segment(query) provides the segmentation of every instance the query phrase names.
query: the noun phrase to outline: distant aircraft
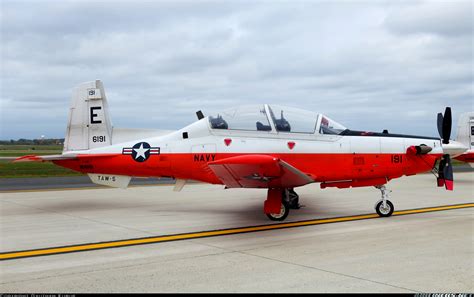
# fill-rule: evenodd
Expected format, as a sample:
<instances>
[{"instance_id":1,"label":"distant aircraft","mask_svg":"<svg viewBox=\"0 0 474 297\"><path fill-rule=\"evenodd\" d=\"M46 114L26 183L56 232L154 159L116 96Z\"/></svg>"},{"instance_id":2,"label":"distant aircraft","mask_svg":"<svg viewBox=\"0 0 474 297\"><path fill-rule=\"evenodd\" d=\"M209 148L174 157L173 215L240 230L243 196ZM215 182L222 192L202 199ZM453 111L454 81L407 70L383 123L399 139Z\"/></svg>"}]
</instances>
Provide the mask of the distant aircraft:
<instances>
[{"instance_id":1,"label":"distant aircraft","mask_svg":"<svg viewBox=\"0 0 474 297\"><path fill-rule=\"evenodd\" d=\"M381 133L350 130L324 115L294 108L263 104L250 106L242 106L205 117L201 111L197 112L197 121L177 131L118 129L112 126L103 84L100 80L81 84L74 89L65 139L64 150L61 155L20 157L15 161L51 161L58 165L88 174L94 183L115 187L126 188L132 177L172 177L176 179L175 190L180 191L188 179L214 184L222 184L229 188L268 188L267 198L264 204L264 212L271 220L282 221L288 216L290 209L299 209L299 198L294 188L315 182L319 183L322 189L330 187L344 188L373 186L381 191L381 199L376 203L375 210L381 217L388 217L394 212L394 206L388 199L388 191L385 185L391 180L406 175L412 175L432 170L437 176L438 186L444 186L448 190L453 190L453 174L451 158L465 152L467 147L458 142L449 142L452 122L450 108L438 116L439 138L396 134L392 134L385 130Z\"/></svg>"},{"instance_id":2,"label":"distant aircraft","mask_svg":"<svg viewBox=\"0 0 474 297\"><path fill-rule=\"evenodd\" d=\"M474 167L474 112L467 112L460 115L458 122L457 133L456 141L466 146L468 150L462 154L455 157L458 161L466 162L472 167Z\"/></svg>"}]
</instances>

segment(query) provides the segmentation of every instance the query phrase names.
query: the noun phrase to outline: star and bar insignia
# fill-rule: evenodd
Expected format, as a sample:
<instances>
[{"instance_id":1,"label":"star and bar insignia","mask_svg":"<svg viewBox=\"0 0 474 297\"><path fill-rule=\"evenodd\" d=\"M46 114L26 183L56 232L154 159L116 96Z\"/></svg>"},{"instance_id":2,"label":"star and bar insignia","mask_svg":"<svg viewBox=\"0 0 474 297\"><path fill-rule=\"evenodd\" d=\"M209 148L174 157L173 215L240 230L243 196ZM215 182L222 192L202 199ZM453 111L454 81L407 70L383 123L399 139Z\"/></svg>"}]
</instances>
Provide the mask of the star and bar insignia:
<instances>
[{"instance_id":1,"label":"star and bar insignia","mask_svg":"<svg viewBox=\"0 0 474 297\"><path fill-rule=\"evenodd\" d=\"M151 147L149 143L145 142L141 142L136 144L132 147L130 148L123 148L122 153L124 155L131 155L133 160L137 161L138 162L143 162L147 160L150 156L151 155L159 155L160 153L160 147Z\"/></svg>"}]
</instances>

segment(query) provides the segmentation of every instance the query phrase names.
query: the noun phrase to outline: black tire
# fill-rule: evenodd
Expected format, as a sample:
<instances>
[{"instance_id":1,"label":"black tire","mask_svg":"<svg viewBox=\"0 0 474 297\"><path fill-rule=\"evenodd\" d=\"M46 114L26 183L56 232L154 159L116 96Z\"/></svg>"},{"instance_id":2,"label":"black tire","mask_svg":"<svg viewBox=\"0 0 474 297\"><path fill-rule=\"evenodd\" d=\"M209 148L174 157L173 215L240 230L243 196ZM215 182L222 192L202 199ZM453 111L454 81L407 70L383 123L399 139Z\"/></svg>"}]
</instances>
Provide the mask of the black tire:
<instances>
[{"instance_id":1,"label":"black tire","mask_svg":"<svg viewBox=\"0 0 474 297\"><path fill-rule=\"evenodd\" d=\"M388 200L386 200L387 207L386 210L383 206L383 202L382 200L378 202L375 209L376 209L377 214L381 217L388 217L392 215L394 211L394 207L392 203Z\"/></svg>"},{"instance_id":2,"label":"black tire","mask_svg":"<svg viewBox=\"0 0 474 297\"><path fill-rule=\"evenodd\" d=\"M290 208L288 202L284 201L282 201L282 203L281 212L278 214L266 214L269 219L273 221L282 221L286 219L286 218L289 214Z\"/></svg>"}]
</instances>

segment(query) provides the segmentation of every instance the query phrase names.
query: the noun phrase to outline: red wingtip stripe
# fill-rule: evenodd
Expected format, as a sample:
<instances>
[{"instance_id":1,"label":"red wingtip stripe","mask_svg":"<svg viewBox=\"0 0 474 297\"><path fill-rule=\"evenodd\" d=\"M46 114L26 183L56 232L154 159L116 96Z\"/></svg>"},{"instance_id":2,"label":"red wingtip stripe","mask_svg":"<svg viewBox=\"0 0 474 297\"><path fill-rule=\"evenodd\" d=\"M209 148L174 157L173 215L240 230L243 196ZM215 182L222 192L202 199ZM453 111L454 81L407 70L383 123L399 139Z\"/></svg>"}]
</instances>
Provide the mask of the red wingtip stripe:
<instances>
[{"instance_id":1,"label":"red wingtip stripe","mask_svg":"<svg viewBox=\"0 0 474 297\"><path fill-rule=\"evenodd\" d=\"M43 160L39 157L35 155L26 155L28 156L23 156L18 158L12 161L15 162L22 162L37 161L41 161Z\"/></svg>"}]
</instances>

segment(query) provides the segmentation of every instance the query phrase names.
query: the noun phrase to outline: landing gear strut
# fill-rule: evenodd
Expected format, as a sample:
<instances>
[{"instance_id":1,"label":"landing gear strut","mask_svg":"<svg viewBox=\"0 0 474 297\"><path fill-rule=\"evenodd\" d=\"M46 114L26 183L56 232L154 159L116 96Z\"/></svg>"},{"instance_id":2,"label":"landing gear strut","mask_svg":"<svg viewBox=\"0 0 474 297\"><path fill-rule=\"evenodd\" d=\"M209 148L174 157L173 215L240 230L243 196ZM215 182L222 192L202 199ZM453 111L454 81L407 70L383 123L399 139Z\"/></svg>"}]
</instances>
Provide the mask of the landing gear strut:
<instances>
[{"instance_id":1,"label":"landing gear strut","mask_svg":"<svg viewBox=\"0 0 474 297\"><path fill-rule=\"evenodd\" d=\"M392 203L388 199L388 195L391 191L387 189L386 189L385 185L381 185L379 186L375 186L376 188L380 190L382 195L382 199L377 202L375 206L375 209L378 215L382 217L387 217L391 216L394 210L394 207Z\"/></svg>"},{"instance_id":2,"label":"landing gear strut","mask_svg":"<svg viewBox=\"0 0 474 297\"><path fill-rule=\"evenodd\" d=\"M290 188L286 191L288 191L287 197L288 199L289 207L292 209L300 209L301 207L301 205L299 203L299 197L297 193L295 192L293 188Z\"/></svg>"},{"instance_id":3,"label":"landing gear strut","mask_svg":"<svg viewBox=\"0 0 474 297\"><path fill-rule=\"evenodd\" d=\"M292 188L286 189L276 188L274 189L269 189L267 199L264 204L264 211L267 216L270 220L277 221L281 221L285 220L289 213L290 209L299 209L300 207L298 194Z\"/></svg>"}]
</instances>

